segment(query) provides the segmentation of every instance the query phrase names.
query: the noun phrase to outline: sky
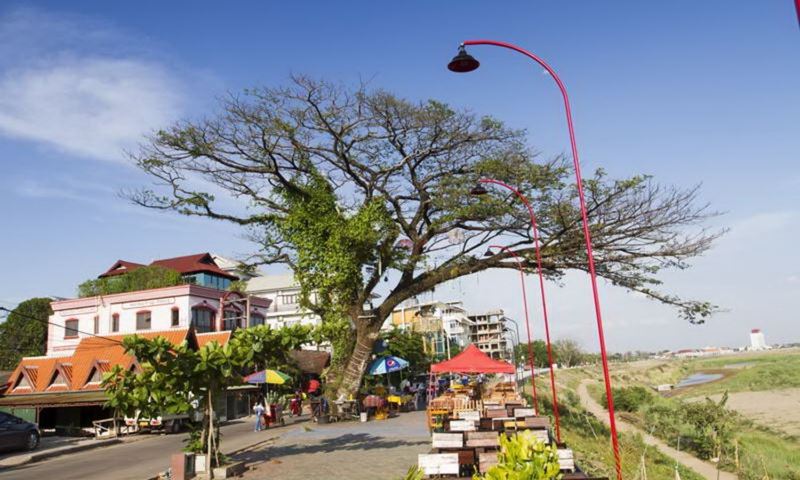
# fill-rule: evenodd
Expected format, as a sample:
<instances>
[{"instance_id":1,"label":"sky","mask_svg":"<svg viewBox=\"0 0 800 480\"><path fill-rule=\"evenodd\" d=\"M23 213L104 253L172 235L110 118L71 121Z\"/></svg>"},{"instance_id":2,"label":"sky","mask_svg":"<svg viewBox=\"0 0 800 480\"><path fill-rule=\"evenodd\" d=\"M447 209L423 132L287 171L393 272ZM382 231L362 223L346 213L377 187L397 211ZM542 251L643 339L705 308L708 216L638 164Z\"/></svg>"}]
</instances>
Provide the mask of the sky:
<instances>
[{"instance_id":1,"label":"sky","mask_svg":"<svg viewBox=\"0 0 800 480\"><path fill-rule=\"evenodd\" d=\"M511 126L527 129L531 145L549 157L569 151L562 103L552 80L526 58L501 49L474 47L471 51L483 65L472 75L453 75L444 68L462 39L485 38L514 42L543 56L556 69L569 90L584 171L601 167L617 178L646 172L662 183L686 186L702 183L701 199L724 213L708 225L731 230L687 270L662 274L664 291L713 302L724 309L702 326L688 325L675 310L600 282L608 348L614 351L746 345L750 328L762 328L769 343L800 342L800 257L795 250L800 220L800 32L792 0L745 2L683 0L671 2L495 2L308 2L106 2L3 2L0 8L0 166L0 305L9 306L32 296L74 296L77 284L106 270L117 259L144 261L206 251L237 257L254 249L234 226L140 209L122 198L119 193L148 183L126 157L146 135L173 122L214 114L218 97L250 87L281 85L295 72L351 84L363 80L413 100L436 99L501 118ZM588 277L575 273L560 285L547 285L552 336L578 340L588 351L598 348ZM518 275L506 270L485 272L439 287L432 295L441 300L462 301L473 310L504 309L511 318L523 319ZM539 302L532 276L528 287L534 338L542 338Z\"/></svg>"}]
</instances>

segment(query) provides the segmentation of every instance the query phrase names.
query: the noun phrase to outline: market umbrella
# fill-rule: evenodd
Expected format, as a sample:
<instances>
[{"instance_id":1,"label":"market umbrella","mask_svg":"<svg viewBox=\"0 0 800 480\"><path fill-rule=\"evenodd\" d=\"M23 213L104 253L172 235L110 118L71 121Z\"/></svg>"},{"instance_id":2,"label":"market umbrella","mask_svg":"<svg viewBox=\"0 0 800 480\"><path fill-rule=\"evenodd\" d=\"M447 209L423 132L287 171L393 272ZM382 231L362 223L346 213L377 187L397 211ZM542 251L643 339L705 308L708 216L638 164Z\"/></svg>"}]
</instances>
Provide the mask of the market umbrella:
<instances>
[{"instance_id":1,"label":"market umbrella","mask_svg":"<svg viewBox=\"0 0 800 480\"><path fill-rule=\"evenodd\" d=\"M381 375L402 370L409 366L409 362L401 358L393 356L384 356L373 361L368 370L369 375Z\"/></svg>"},{"instance_id":2,"label":"market umbrella","mask_svg":"<svg viewBox=\"0 0 800 480\"><path fill-rule=\"evenodd\" d=\"M276 370L267 369L265 370L259 371L249 375L244 379L247 383L254 384L283 384L291 378L284 373Z\"/></svg>"}]
</instances>

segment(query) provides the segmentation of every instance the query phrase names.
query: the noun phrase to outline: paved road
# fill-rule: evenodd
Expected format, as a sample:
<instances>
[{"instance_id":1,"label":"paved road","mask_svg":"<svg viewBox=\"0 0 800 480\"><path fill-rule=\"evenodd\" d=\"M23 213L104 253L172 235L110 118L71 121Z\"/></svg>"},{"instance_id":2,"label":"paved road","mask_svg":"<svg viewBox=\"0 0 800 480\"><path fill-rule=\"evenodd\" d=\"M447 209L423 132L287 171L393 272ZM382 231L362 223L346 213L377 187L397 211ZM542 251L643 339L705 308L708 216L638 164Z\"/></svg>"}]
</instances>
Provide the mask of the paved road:
<instances>
[{"instance_id":1,"label":"paved road","mask_svg":"<svg viewBox=\"0 0 800 480\"><path fill-rule=\"evenodd\" d=\"M737 475L727 472L722 471L718 472L715 465L697 458L684 451L679 451L669 446L661 440L626 422L617 419L617 426L619 431L635 432L640 434L646 444L657 447L663 453L679 462L709 480L738 480ZM587 385L592 380L585 380L580 383L577 391L582 403L586 409L604 422L608 424L608 414L605 408L604 408L592 398L587 389Z\"/></svg>"},{"instance_id":2,"label":"paved road","mask_svg":"<svg viewBox=\"0 0 800 480\"><path fill-rule=\"evenodd\" d=\"M169 455L182 451L187 434L179 435L160 435L134 441L62 456L40 462L13 468L0 470L0 479L33 480L57 479L62 480L143 480L169 468ZM252 422L245 419L229 423L222 427L222 443L223 451L230 452L273 439L293 429L302 428L297 425L273 428L263 432L252 432Z\"/></svg>"},{"instance_id":3,"label":"paved road","mask_svg":"<svg viewBox=\"0 0 800 480\"><path fill-rule=\"evenodd\" d=\"M329 425L304 424L304 428L293 429L271 444L240 454L238 458L246 460L251 469L243 477L250 480L269 478L285 480L306 480L310 478L329 480L389 480L402 478L410 467L417 464L417 454L430 452L431 438L426 426L425 412L401 413L398 417L383 421L357 422L345 422Z\"/></svg>"}]
</instances>

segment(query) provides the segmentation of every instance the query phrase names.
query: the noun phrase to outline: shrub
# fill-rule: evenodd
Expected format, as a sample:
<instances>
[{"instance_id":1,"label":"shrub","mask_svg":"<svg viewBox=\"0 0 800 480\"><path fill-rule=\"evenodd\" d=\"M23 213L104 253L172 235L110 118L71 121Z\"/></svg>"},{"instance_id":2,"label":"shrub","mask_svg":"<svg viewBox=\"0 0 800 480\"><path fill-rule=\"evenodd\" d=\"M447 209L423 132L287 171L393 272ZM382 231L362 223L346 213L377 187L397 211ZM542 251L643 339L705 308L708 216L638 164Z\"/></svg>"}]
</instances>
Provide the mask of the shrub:
<instances>
[{"instance_id":1,"label":"shrub","mask_svg":"<svg viewBox=\"0 0 800 480\"><path fill-rule=\"evenodd\" d=\"M632 387L613 388L612 391L614 401L615 409L620 411L631 412L636 412L644 405L651 403L652 399L652 393L644 387L640 386L630 386ZM603 397L602 402L604 406L607 410L608 406L607 398Z\"/></svg>"},{"instance_id":2,"label":"shrub","mask_svg":"<svg viewBox=\"0 0 800 480\"><path fill-rule=\"evenodd\" d=\"M473 480L547 480L560 478L560 469L556 447L546 445L530 431L523 431L515 434L511 437L501 436L501 451L498 464L492 467L482 476L478 474L473 475Z\"/></svg>"}]
</instances>

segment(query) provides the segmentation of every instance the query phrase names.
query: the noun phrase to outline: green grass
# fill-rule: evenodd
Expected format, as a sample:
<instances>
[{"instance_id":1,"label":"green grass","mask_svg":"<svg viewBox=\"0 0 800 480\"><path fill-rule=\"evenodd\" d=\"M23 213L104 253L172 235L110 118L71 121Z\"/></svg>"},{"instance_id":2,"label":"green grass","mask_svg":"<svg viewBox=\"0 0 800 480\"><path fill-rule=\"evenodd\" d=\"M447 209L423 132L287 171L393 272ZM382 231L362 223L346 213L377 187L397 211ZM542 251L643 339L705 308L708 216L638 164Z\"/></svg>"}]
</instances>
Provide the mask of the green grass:
<instances>
[{"instance_id":1,"label":"green grass","mask_svg":"<svg viewBox=\"0 0 800 480\"><path fill-rule=\"evenodd\" d=\"M693 362L691 366L693 371L714 370L724 370L729 376L721 380L686 389L681 395L690 396L710 395L724 392L761 391L800 387L800 352L794 351L790 353L769 353L712 359ZM726 365L743 362L752 363L752 365L737 369L724 369Z\"/></svg>"},{"instance_id":2,"label":"green grass","mask_svg":"<svg viewBox=\"0 0 800 480\"><path fill-rule=\"evenodd\" d=\"M615 478L613 449L611 448L608 428L599 420L582 408L574 389L559 389L559 399L561 416L562 438L575 453L576 463L585 471L594 476ZM630 479L637 479L643 454L649 480L674 480L674 460L645 444L639 435L620 434L621 458L623 478ZM549 400L550 396L549 384L537 382L538 396L543 413L552 415L552 405ZM679 470L682 480L702 480L702 476L679 464Z\"/></svg>"}]
</instances>

